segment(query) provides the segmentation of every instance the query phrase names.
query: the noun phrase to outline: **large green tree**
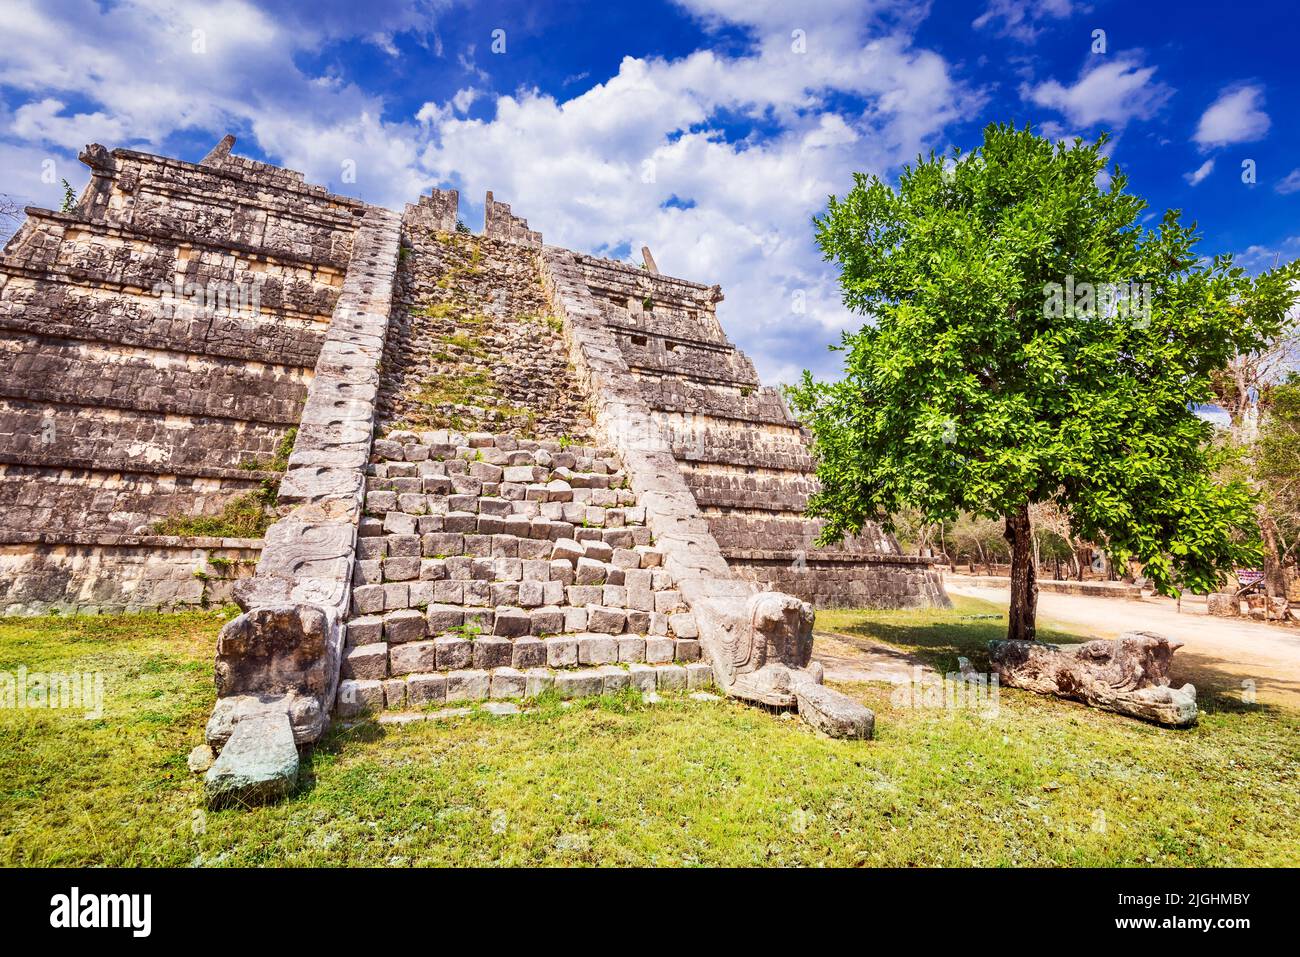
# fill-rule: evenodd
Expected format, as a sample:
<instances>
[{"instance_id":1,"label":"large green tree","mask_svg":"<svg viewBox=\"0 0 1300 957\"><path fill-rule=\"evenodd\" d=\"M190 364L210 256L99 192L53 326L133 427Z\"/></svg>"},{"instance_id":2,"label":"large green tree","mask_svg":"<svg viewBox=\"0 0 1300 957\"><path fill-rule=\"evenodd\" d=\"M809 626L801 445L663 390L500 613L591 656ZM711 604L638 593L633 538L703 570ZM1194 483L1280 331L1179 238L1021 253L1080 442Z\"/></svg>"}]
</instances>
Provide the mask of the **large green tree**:
<instances>
[{"instance_id":1,"label":"large green tree","mask_svg":"<svg viewBox=\"0 0 1300 957\"><path fill-rule=\"evenodd\" d=\"M891 516L911 505L929 522L952 518L960 511L1003 520L1013 563L1008 637L1034 639L1037 597L1029 505L1054 499L1080 538L1105 543L1118 563L1136 556L1161 592L1212 590L1230 565L1258 559L1251 490L1242 482L1217 482L1209 427L1192 409L1211 399L1210 376L1283 319L1293 268L1278 270L1253 285L1228 257L1201 260L1196 231L1171 210L1150 230L1140 224L1147 203L1126 191L1127 179L1117 167L1107 174L1103 143L1054 143L1025 128L987 127L982 146L969 155L930 156L903 170L897 190L873 176L856 174L854 188L816 220L817 239L827 259L838 263L845 305L869 317L861 329L843 336L844 374L837 382L815 382L807 372L790 397L814 435L820 485L809 511L825 519L823 543L833 542L873 521L891 528Z\"/></svg>"}]
</instances>

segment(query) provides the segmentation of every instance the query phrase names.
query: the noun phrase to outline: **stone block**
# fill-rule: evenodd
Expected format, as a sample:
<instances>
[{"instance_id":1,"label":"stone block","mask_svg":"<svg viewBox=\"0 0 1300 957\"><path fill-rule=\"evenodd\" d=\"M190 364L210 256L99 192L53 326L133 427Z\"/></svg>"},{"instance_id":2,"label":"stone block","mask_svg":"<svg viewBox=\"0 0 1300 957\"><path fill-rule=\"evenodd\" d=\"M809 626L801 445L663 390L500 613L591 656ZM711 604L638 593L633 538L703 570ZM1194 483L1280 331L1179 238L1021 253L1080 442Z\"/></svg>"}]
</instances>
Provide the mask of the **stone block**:
<instances>
[{"instance_id":1,"label":"stone block","mask_svg":"<svg viewBox=\"0 0 1300 957\"><path fill-rule=\"evenodd\" d=\"M420 709L444 704L446 700L447 679L445 675L436 673L418 673L407 676L407 694L408 706L414 709Z\"/></svg>"},{"instance_id":2,"label":"stone block","mask_svg":"<svg viewBox=\"0 0 1300 957\"><path fill-rule=\"evenodd\" d=\"M407 702L407 684L404 678L395 678L384 681L385 709L392 711L405 709Z\"/></svg>"},{"instance_id":3,"label":"stone block","mask_svg":"<svg viewBox=\"0 0 1300 957\"><path fill-rule=\"evenodd\" d=\"M655 596L655 611L665 614L672 614L682 608L682 603L680 593L674 590L658 591Z\"/></svg>"},{"instance_id":4,"label":"stone block","mask_svg":"<svg viewBox=\"0 0 1300 957\"><path fill-rule=\"evenodd\" d=\"M685 667L678 665L661 665L656 668L659 691L674 691L685 690L687 686L687 673Z\"/></svg>"},{"instance_id":5,"label":"stone block","mask_svg":"<svg viewBox=\"0 0 1300 957\"><path fill-rule=\"evenodd\" d=\"M389 611L409 608L409 585L405 582L393 582L382 585L384 597L384 610Z\"/></svg>"},{"instance_id":6,"label":"stone block","mask_svg":"<svg viewBox=\"0 0 1300 957\"><path fill-rule=\"evenodd\" d=\"M553 543L549 556L551 561L562 561L572 566L576 566L578 562L584 555L583 546L578 542L571 539L560 539Z\"/></svg>"},{"instance_id":7,"label":"stone block","mask_svg":"<svg viewBox=\"0 0 1300 957\"><path fill-rule=\"evenodd\" d=\"M413 609L395 611L386 613L383 618L383 639L391 644L397 644L422 640L426 633L426 619L424 614Z\"/></svg>"},{"instance_id":8,"label":"stone block","mask_svg":"<svg viewBox=\"0 0 1300 957\"><path fill-rule=\"evenodd\" d=\"M598 669L604 679L602 694L615 694L623 692L630 687L631 681L629 672L614 665L605 665Z\"/></svg>"},{"instance_id":9,"label":"stone block","mask_svg":"<svg viewBox=\"0 0 1300 957\"><path fill-rule=\"evenodd\" d=\"M381 584L362 586L352 589L351 600L352 615L357 616L371 615L382 612L384 608L384 589Z\"/></svg>"},{"instance_id":10,"label":"stone block","mask_svg":"<svg viewBox=\"0 0 1300 957\"><path fill-rule=\"evenodd\" d=\"M383 620L382 616L374 615L354 618L346 624L346 644L358 646L374 643L382 640L382 630Z\"/></svg>"},{"instance_id":11,"label":"stone block","mask_svg":"<svg viewBox=\"0 0 1300 957\"><path fill-rule=\"evenodd\" d=\"M406 644L390 646L389 651L389 668L392 675L396 676L419 672L430 672L437 669L437 640L432 641L417 641Z\"/></svg>"},{"instance_id":12,"label":"stone block","mask_svg":"<svg viewBox=\"0 0 1300 957\"><path fill-rule=\"evenodd\" d=\"M532 624L529 614L522 609L518 608L501 607L496 609L493 630L493 634L497 636L511 638L530 634Z\"/></svg>"},{"instance_id":13,"label":"stone block","mask_svg":"<svg viewBox=\"0 0 1300 957\"><path fill-rule=\"evenodd\" d=\"M618 661L625 664L633 662L643 662L645 658L645 639L638 636L630 635L617 638L618 652Z\"/></svg>"},{"instance_id":14,"label":"stone block","mask_svg":"<svg viewBox=\"0 0 1300 957\"><path fill-rule=\"evenodd\" d=\"M526 671L525 698L535 698L551 689L554 684L554 674L545 668L533 668Z\"/></svg>"},{"instance_id":15,"label":"stone block","mask_svg":"<svg viewBox=\"0 0 1300 957\"><path fill-rule=\"evenodd\" d=\"M566 588L568 603L576 607L584 607L590 605L598 605L603 597L603 586L591 585L575 585Z\"/></svg>"},{"instance_id":16,"label":"stone block","mask_svg":"<svg viewBox=\"0 0 1300 957\"><path fill-rule=\"evenodd\" d=\"M343 653L340 671L340 678L364 680L381 680L388 677L388 645L382 642L375 642L346 648Z\"/></svg>"},{"instance_id":17,"label":"stone block","mask_svg":"<svg viewBox=\"0 0 1300 957\"><path fill-rule=\"evenodd\" d=\"M471 669L452 671L447 675L446 702L487 700L490 690L490 674L484 670Z\"/></svg>"},{"instance_id":18,"label":"stone block","mask_svg":"<svg viewBox=\"0 0 1300 957\"><path fill-rule=\"evenodd\" d=\"M545 666L547 661L547 650L544 641L536 637L525 636L515 639L512 645L511 666L516 669L523 670Z\"/></svg>"},{"instance_id":19,"label":"stone block","mask_svg":"<svg viewBox=\"0 0 1300 957\"><path fill-rule=\"evenodd\" d=\"M524 608L534 608L540 606L543 602L544 594L543 583L539 581L523 581L518 584L516 597L519 605Z\"/></svg>"},{"instance_id":20,"label":"stone block","mask_svg":"<svg viewBox=\"0 0 1300 957\"><path fill-rule=\"evenodd\" d=\"M291 793L298 783L299 757L289 716L283 712L265 712L247 716L238 722L216 761L206 772L204 784L205 798L209 807L247 806L274 801Z\"/></svg>"},{"instance_id":21,"label":"stone block","mask_svg":"<svg viewBox=\"0 0 1300 957\"><path fill-rule=\"evenodd\" d=\"M629 682L632 689L644 692L655 692L657 687L657 670L652 666L641 663L631 663L628 667Z\"/></svg>"},{"instance_id":22,"label":"stone block","mask_svg":"<svg viewBox=\"0 0 1300 957\"><path fill-rule=\"evenodd\" d=\"M512 667L499 667L492 672L490 679L490 698L497 699L522 698L526 690L526 678L523 672Z\"/></svg>"},{"instance_id":23,"label":"stone block","mask_svg":"<svg viewBox=\"0 0 1300 957\"><path fill-rule=\"evenodd\" d=\"M613 557L614 551L613 547L601 540L590 540L583 543L584 557L603 564L611 562Z\"/></svg>"},{"instance_id":24,"label":"stone block","mask_svg":"<svg viewBox=\"0 0 1300 957\"><path fill-rule=\"evenodd\" d=\"M843 694L810 681L804 681L795 686L799 716L809 724L832 737L855 739L870 739L874 731L874 713L860 703Z\"/></svg>"},{"instance_id":25,"label":"stone block","mask_svg":"<svg viewBox=\"0 0 1300 957\"><path fill-rule=\"evenodd\" d=\"M464 583L459 581L443 580L432 582L434 603L441 605L453 604L458 605L464 602Z\"/></svg>"},{"instance_id":26,"label":"stone block","mask_svg":"<svg viewBox=\"0 0 1300 957\"><path fill-rule=\"evenodd\" d=\"M577 636L578 648L578 663L585 665L598 665L614 663L618 661L618 639L603 634L582 634Z\"/></svg>"},{"instance_id":27,"label":"stone block","mask_svg":"<svg viewBox=\"0 0 1300 957\"><path fill-rule=\"evenodd\" d=\"M389 535L386 539L388 544L387 553L387 558L408 557L420 558L421 554L421 538L417 535Z\"/></svg>"},{"instance_id":28,"label":"stone block","mask_svg":"<svg viewBox=\"0 0 1300 957\"><path fill-rule=\"evenodd\" d=\"M669 615L669 628L677 637L685 639L694 639L699 637L698 627L693 614L687 613L675 613Z\"/></svg>"},{"instance_id":29,"label":"stone block","mask_svg":"<svg viewBox=\"0 0 1300 957\"><path fill-rule=\"evenodd\" d=\"M363 680L347 679L339 682L335 706L335 715L340 718L348 718L367 713L376 713L384 709L384 692L382 680Z\"/></svg>"},{"instance_id":30,"label":"stone block","mask_svg":"<svg viewBox=\"0 0 1300 957\"><path fill-rule=\"evenodd\" d=\"M675 660L679 662L691 662L699 660L701 656L701 647L699 641L695 639L678 639L675 643Z\"/></svg>"},{"instance_id":31,"label":"stone block","mask_svg":"<svg viewBox=\"0 0 1300 957\"><path fill-rule=\"evenodd\" d=\"M626 621L626 612L621 609L596 606L587 609L588 613L587 627L589 631L605 634L618 634L623 631Z\"/></svg>"},{"instance_id":32,"label":"stone block","mask_svg":"<svg viewBox=\"0 0 1300 957\"><path fill-rule=\"evenodd\" d=\"M695 661L685 665L687 676L687 689L696 690L709 687L713 682L713 675L712 666L703 662Z\"/></svg>"},{"instance_id":33,"label":"stone block","mask_svg":"<svg viewBox=\"0 0 1300 957\"><path fill-rule=\"evenodd\" d=\"M552 636L545 639L547 658L547 665L552 668L572 667L578 664L578 644L576 638L569 636Z\"/></svg>"},{"instance_id":34,"label":"stone block","mask_svg":"<svg viewBox=\"0 0 1300 957\"><path fill-rule=\"evenodd\" d=\"M665 664L672 661L675 655L675 640L664 636L647 636L645 644L645 659L648 664Z\"/></svg>"},{"instance_id":35,"label":"stone block","mask_svg":"<svg viewBox=\"0 0 1300 957\"><path fill-rule=\"evenodd\" d=\"M437 635L461 626L464 622L465 616L464 610L460 607L452 605L435 604L429 606L426 611L427 634Z\"/></svg>"},{"instance_id":36,"label":"stone block","mask_svg":"<svg viewBox=\"0 0 1300 957\"><path fill-rule=\"evenodd\" d=\"M488 670L499 667L510 665L512 660L512 643L510 639L502 637L483 636L475 639L472 643L473 647L472 658L474 668Z\"/></svg>"},{"instance_id":37,"label":"stone block","mask_svg":"<svg viewBox=\"0 0 1300 957\"><path fill-rule=\"evenodd\" d=\"M565 614L560 608L553 606L532 609L529 613L531 623L530 634L538 637L565 632Z\"/></svg>"},{"instance_id":38,"label":"stone block","mask_svg":"<svg viewBox=\"0 0 1300 957\"><path fill-rule=\"evenodd\" d=\"M554 686L560 697L567 699L598 696L603 693L604 685L604 676L597 670L591 670L566 671L556 672Z\"/></svg>"},{"instance_id":39,"label":"stone block","mask_svg":"<svg viewBox=\"0 0 1300 957\"><path fill-rule=\"evenodd\" d=\"M456 635L443 635L434 639L436 655L436 670L447 671L470 668L473 658L473 642L463 637Z\"/></svg>"}]
</instances>

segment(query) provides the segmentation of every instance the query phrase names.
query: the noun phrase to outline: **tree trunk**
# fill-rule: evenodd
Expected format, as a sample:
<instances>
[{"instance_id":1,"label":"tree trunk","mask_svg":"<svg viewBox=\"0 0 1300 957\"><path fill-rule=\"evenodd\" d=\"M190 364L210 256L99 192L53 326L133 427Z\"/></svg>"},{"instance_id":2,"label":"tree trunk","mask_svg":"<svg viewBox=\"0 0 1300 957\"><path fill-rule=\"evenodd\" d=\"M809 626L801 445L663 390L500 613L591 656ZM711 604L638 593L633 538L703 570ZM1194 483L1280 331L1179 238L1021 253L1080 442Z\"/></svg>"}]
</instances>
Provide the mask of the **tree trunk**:
<instances>
[{"instance_id":1,"label":"tree trunk","mask_svg":"<svg viewBox=\"0 0 1300 957\"><path fill-rule=\"evenodd\" d=\"M1287 587L1285 572L1280 552L1278 528L1274 519L1261 504L1257 509L1257 516L1263 544L1263 581L1265 593L1269 599L1278 598L1286 599ZM1266 605L1266 617L1274 617L1273 604L1270 600ZM1284 613L1280 617L1286 618Z\"/></svg>"},{"instance_id":2,"label":"tree trunk","mask_svg":"<svg viewBox=\"0 0 1300 957\"><path fill-rule=\"evenodd\" d=\"M1027 504L1005 515L1005 536L1011 548L1010 599L1008 630L1008 640L1035 641L1035 626L1038 589L1035 574L1031 538L1031 524Z\"/></svg>"}]
</instances>

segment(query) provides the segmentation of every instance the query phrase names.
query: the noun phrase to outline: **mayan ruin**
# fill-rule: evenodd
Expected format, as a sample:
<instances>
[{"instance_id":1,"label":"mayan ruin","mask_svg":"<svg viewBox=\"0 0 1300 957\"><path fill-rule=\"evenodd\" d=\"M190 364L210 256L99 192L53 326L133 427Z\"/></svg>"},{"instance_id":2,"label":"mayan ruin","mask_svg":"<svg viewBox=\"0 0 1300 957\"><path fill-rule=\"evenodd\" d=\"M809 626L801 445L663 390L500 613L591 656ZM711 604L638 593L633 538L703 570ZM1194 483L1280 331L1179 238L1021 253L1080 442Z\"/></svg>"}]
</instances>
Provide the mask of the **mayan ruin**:
<instances>
[{"instance_id":1,"label":"mayan ruin","mask_svg":"<svg viewBox=\"0 0 1300 957\"><path fill-rule=\"evenodd\" d=\"M237 156L229 135L198 164L91 144L81 155L93 178L71 213L35 209L5 249L1 295L12 360L3 370L6 499L0 603L6 615L172 610L234 600L247 612L218 645L219 705L208 738L222 746L242 713L268 692L286 695L299 743L317 738L329 717L449 702L526 697L554 684L569 694L704 687L740 665L756 700L793 704L797 691L784 675L771 684L740 608L747 596L770 593L794 645L810 644L811 607L914 608L948 603L932 561L907 555L880 530L838 547L816 548L817 522L803 515L814 482L807 438L777 390L761 384L749 359L731 344L714 314L720 288L659 274L649 250L642 269L553 247L489 192L482 235L460 226L455 190L420 197L401 217L305 183L301 174ZM182 519L219 518L245 503L266 501L279 517L260 537L168 533ZM257 623L288 608L317 612L314 661L275 645L281 621ZM807 671L807 647L789 651L797 676ZM869 733L869 717L850 715L851 733ZM303 670L287 683L281 656ZM713 661L724 647L741 660Z\"/></svg>"},{"instance_id":2,"label":"mayan ruin","mask_svg":"<svg viewBox=\"0 0 1300 957\"><path fill-rule=\"evenodd\" d=\"M935 914L997 913L1012 941L1049 938L1063 919L1026 892L1056 889L1072 902L1069 928L1089 945L1139 929L1239 934L1284 922L1285 878L1300 864L1300 178L1295 151L1294 10L1274 0L1240 11L1066 0L548 2L208 0L0 0L0 700L0 910L17 932L85 941L252 941L313 923L342 881L364 890L325 914L333 946L425 944L431 928L515 929L499 916L522 900L566 907L562 924L621 940L648 913L666 940L703 928L818 938L806 894L776 920L716 919L716 902L748 881L781 900L788 880L832 880L908 930L936 927ZM686 907L649 884L704 880Z\"/></svg>"}]
</instances>

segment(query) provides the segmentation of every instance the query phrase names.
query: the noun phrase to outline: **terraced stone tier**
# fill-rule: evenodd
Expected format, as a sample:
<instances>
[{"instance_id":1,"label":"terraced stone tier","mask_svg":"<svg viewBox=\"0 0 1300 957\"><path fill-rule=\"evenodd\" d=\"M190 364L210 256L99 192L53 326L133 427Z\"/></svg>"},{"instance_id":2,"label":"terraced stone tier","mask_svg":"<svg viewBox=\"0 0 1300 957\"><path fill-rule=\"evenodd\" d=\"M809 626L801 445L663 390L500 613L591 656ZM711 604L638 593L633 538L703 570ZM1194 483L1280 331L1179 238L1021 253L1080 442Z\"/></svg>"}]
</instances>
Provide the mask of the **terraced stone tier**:
<instances>
[{"instance_id":1,"label":"terraced stone tier","mask_svg":"<svg viewBox=\"0 0 1300 957\"><path fill-rule=\"evenodd\" d=\"M396 708L453 701L525 696L529 682L552 682L563 694L571 685L570 668L585 672L588 681L637 682L636 687L677 687L677 668L700 661L697 625L666 569L619 462L601 449L516 439L510 436L442 430L422 433L399 431L375 442L360 527L338 705L341 713L374 706Z\"/></svg>"},{"instance_id":2,"label":"terraced stone tier","mask_svg":"<svg viewBox=\"0 0 1300 957\"><path fill-rule=\"evenodd\" d=\"M845 606L893 607L948 603L938 576L927 560L906 561L894 539L872 525L859 536L832 547L815 546L823 524L806 516L807 502L818 486L808 436L776 390L762 386L750 360L728 340L715 312L720 290L596 257L577 255L573 258L606 326L669 448L714 539L737 577L774 590L789 592L822 607Z\"/></svg>"}]
</instances>

